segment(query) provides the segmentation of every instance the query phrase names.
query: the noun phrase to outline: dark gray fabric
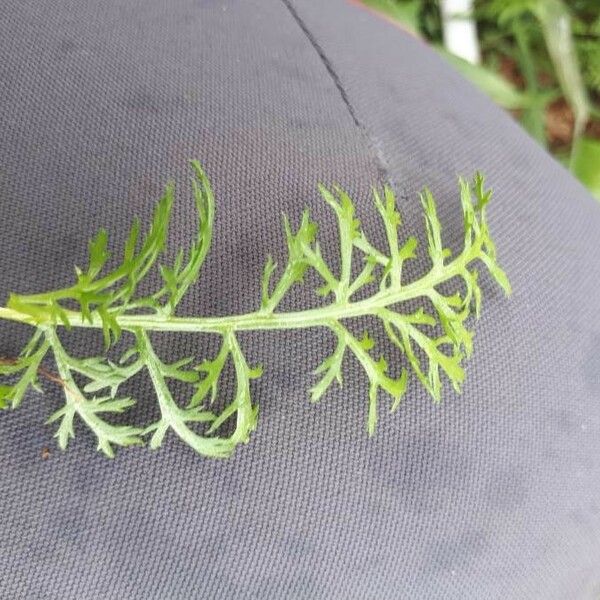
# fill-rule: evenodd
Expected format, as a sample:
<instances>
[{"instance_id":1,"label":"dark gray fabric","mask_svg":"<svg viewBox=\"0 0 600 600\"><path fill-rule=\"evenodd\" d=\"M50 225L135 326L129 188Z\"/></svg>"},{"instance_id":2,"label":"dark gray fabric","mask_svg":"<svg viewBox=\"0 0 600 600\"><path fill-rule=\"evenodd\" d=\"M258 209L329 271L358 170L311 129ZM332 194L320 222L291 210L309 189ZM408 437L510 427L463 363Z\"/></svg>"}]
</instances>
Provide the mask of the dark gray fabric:
<instances>
[{"instance_id":1,"label":"dark gray fabric","mask_svg":"<svg viewBox=\"0 0 600 600\"><path fill-rule=\"evenodd\" d=\"M128 449L111 462L95 453L93 439L82 427L67 453L56 452L44 420L60 403L58 391L49 387L43 397L30 395L20 410L0 415L0 555L0 597L10 599L88 599L293 598L588 599L600 595L600 209L581 187L499 110L451 71L424 45L356 5L340 1L56 0L7 0L0 11L0 292L41 290L70 282L73 262L84 262L87 238L102 224L122 242L133 214L147 218L168 177L180 184L171 240L176 248L193 234L193 212L187 185L187 158L200 158L212 179L219 202L214 244L201 280L182 307L182 313L215 315L252 310L258 303L260 271L268 252L283 256L280 213L297 218L306 204L320 222L326 250L335 250L335 224L315 192L316 183L338 181L355 195L366 229L380 241L382 233L369 200L369 187L386 176L396 185L410 232L423 230L415 191L428 184L437 196L448 242L456 247L461 234L454 175L483 169L496 193L489 217L502 262L512 281L515 295L507 302L488 281L463 395L446 394L444 403L436 407L415 384L396 415L382 414L375 439L365 435L366 385L360 370L348 360L344 389L332 391L318 407L307 404L312 370L331 348L332 340L321 331L244 335L242 341L249 360L267 367L252 391L262 410L259 426L249 444L228 461L203 460L171 436L162 450ZM157 337L164 356L203 355L215 345L203 336ZM144 423L156 414L148 382L137 381L135 418ZM25 328L0 324L0 354L14 354L25 339ZM312 305L315 297L308 287L298 291L286 307ZM66 335L70 347L89 352L90 340ZM40 458L43 447L50 446L50 459Z\"/></svg>"}]
</instances>

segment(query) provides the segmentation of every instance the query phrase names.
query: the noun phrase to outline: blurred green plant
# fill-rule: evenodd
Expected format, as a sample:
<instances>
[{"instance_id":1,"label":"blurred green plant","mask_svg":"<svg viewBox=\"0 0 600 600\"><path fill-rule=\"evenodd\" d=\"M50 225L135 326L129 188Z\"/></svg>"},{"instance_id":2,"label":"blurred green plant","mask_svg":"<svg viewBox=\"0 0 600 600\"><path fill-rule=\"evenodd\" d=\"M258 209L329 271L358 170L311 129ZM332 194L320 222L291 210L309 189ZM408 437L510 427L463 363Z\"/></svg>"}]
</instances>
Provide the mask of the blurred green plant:
<instances>
[{"instance_id":1,"label":"blurred green plant","mask_svg":"<svg viewBox=\"0 0 600 600\"><path fill-rule=\"evenodd\" d=\"M582 137L578 139L574 146L571 161L572 169L574 173L588 188L597 199L600 200L600 140Z\"/></svg>"},{"instance_id":2,"label":"blurred green plant","mask_svg":"<svg viewBox=\"0 0 600 600\"><path fill-rule=\"evenodd\" d=\"M428 41L460 72L501 106L513 112L531 135L571 169L596 197L600 199L600 122L600 0L574 0L568 3L562 0L476 0L472 17L476 20L483 61L481 65L472 64L446 51L442 43L442 26L438 0L364 0L365 4L388 15Z\"/></svg>"}]
</instances>

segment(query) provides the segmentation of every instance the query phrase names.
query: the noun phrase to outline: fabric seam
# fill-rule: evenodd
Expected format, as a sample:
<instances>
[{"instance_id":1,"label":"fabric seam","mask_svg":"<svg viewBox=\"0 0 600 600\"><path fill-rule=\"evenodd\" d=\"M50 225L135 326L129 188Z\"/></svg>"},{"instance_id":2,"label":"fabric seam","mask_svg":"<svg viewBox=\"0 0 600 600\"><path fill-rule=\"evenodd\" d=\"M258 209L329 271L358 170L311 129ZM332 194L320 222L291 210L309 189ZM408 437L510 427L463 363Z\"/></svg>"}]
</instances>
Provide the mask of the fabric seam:
<instances>
[{"instance_id":1,"label":"fabric seam","mask_svg":"<svg viewBox=\"0 0 600 600\"><path fill-rule=\"evenodd\" d=\"M365 124L359 119L355 110L342 83L340 78L322 47L318 42L304 21L300 16L289 0L281 0L314 49L328 73L340 95L343 102L354 123L363 135L368 144L380 178L384 182L393 183L391 180L387 163L376 143L371 137Z\"/></svg>"}]
</instances>

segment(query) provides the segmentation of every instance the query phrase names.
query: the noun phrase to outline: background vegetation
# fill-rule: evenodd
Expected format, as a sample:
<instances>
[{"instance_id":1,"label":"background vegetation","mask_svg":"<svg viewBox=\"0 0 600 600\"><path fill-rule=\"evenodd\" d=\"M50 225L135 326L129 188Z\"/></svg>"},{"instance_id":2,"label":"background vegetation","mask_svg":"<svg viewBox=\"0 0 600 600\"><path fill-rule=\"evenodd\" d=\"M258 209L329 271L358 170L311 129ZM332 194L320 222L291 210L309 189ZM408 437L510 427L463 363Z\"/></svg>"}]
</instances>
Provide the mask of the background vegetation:
<instances>
[{"instance_id":1,"label":"background vegetation","mask_svg":"<svg viewBox=\"0 0 600 600\"><path fill-rule=\"evenodd\" d=\"M364 0L365 4L388 15L416 34L428 41L469 79L515 116L527 131L562 162L600 199L600 0L474 0L471 17L475 21L482 59L480 64L472 64L448 52L443 45L443 22L440 8L444 0Z\"/></svg>"}]
</instances>

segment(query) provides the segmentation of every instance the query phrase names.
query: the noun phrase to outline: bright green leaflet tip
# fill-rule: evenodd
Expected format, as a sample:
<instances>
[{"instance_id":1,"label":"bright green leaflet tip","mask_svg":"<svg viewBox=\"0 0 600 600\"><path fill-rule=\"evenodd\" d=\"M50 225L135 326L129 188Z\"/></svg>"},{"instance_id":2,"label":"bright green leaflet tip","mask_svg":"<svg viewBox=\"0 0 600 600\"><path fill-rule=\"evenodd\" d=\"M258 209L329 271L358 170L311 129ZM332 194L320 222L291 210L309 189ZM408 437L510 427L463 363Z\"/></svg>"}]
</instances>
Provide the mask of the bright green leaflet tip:
<instances>
[{"instance_id":1,"label":"bright green leaflet tip","mask_svg":"<svg viewBox=\"0 0 600 600\"><path fill-rule=\"evenodd\" d=\"M31 295L11 294L6 307L0 307L0 318L32 325L34 334L17 359L0 359L0 408L17 408L30 388L37 389L40 374L62 386L65 404L47 420L57 426L56 437L63 450L75 434L75 422L83 423L95 434L98 450L112 458L115 447L147 444L157 449L170 431L204 457L229 457L239 443L247 442L257 423L258 407L251 397L251 381L262 376L263 365L249 365L236 334L241 331L326 328L334 335L335 349L315 370L317 381L310 391L311 402L320 401L335 381L341 387L344 358L352 355L368 377L366 428L369 435L374 435L378 416L377 402L382 394L390 397L390 409L395 411L405 393L411 371L436 402L441 400L444 377L458 391L465 378L463 360L472 353L473 343L467 320L480 314L482 293L475 264L480 262L508 295L510 288L507 276L498 265L485 214L492 192L485 190L483 176L477 172L472 182L459 179L464 228L463 250L454 256L443 246L441 228L433 195L427 188L421 195L431 267L421 278L406 282L403 273L404 263L416 257L417 239L409 235L400 241L401 217L392 188L373 189L375 210L379 213L387 242L385 251L374 247L363 232L351 197L337 185L330 189L320 185L318 190L337 218L339 238L339 269L330 267L317 240L318 228L305 210L297 230L284 217L284 232L289 255L280 268L270 255L262 274L260 307L253 313L215 317L177 317L177 306L197 279L210 248L214 218L214 198L208 178L197 161L192 161L192 188L198 215L198 235L189 248L180 250L171 266L162 263L175 188L170 184L157 205L146 236L141 236L140 222L135 219L122 252L122 263L109 269L108 233L102 229L90 242L88 268L76 268L76 281L67 288ZM151 335L154 331L212 333L222 337L217 354L199 361L192 356L167 365L154 351ZM119 395L120 386L143 370L153 383L160 415L157 421L140 427L111 422L111 415L126 413L135 400ZM331 299L329 305L293 312L276 311L291 287L302 282L310 269L322 280L318 293ZM97 328L104 336L105 354L84 359L72 356L61 343L59 332L61 328ZM379 319L398 356L384 358L374 337L367 330L357 337L345 322L369 316ZM218 414L214 411L227 364L236 381L233 397ZM118 359L109 358L109 351L124 332L132 333L130 345ZM153 293L139 294L140 284L153 269L163 282ZM190 387L189 398L176 401L168 382L175 380ZM53 375L41 365L47 354L52 353L58 374ZM460 282L458 291L445 295L439 287L446 282ZM412 312L401 311L408 300L424 302L422 307ZM399 369L390 369L391 361L401 362ZM227 424L228 435L219 434ZM361 300L353 298L361 290Z\"/></svg>"}]
</instances>

